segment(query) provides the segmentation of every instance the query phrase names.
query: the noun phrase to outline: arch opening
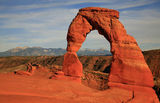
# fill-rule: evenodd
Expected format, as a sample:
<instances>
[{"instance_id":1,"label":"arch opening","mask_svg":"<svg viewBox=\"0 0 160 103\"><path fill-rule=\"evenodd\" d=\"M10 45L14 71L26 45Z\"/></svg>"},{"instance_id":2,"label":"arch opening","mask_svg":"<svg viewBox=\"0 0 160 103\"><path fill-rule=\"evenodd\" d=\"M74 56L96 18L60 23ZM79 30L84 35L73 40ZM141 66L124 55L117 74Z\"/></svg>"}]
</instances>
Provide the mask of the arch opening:
<instances>
[{"instance_id":1,"label":"arch opening","mask_svg":"<svg viewBox=\"0 0 160 103\"><path fill-rule=\"evenodd\" d=\"M92 56L106 56L111 55L110 48L110 42L109 44L108 40L106 40L104 36L99 34L97 30L92 30L91 32L87 34L86 38L82 45L80 49L77 53L79 56L87 55ZM87 53L88 54L85 54L85 50ZM81 52L83 53L80 53Z\"/></svg>"}]
</instances>

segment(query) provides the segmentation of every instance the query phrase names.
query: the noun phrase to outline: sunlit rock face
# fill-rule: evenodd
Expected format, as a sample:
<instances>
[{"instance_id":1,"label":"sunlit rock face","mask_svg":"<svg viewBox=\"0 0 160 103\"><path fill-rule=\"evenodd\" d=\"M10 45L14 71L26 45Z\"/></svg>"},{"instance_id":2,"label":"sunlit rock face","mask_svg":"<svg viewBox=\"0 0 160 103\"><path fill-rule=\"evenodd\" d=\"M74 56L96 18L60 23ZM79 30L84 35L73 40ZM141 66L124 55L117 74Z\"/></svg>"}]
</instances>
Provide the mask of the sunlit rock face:
<instances>
[{"instance_id":1,"label":"sunlit rock face","mask_svg":"<svg viewBox=\"0 0 160 103\"><path fill-rule=\"evenodd\" d=\"M82 75L82 71L83 67L77 56L78 55L74 52L67 52L64 56L63 69L64 75L76 77L81 77Z\"/></svg>"},{"instance_id":2,"label":"sunlit rock face","mask_svg":"<svg viewBox=\"0 0 160 103\"><path fill-rule=\"evenodd\" d=\"M78 51L86 38L88 33L93 30L98 30L99 34L103 35L110 43L111 47L111 52L113 55L113 60L111 68L111 71L109 79L110 82L121 83L136 85L142 85L152 87L153 85L153 78L151 73L146 63L145 62L143 55L139 47L138 46L136 41L132 36L128 35L124 27L120 22L118 19L119 17L119 12L111 9L90 7L88 8L84 8L79 10L79 12L72 22L69 28L67 36L68 45L67 47L67 51L73 53ZM65 54L70 56L70 53ZM67 60L66 55L65 57L65 61ZM77 57L76 55L73 59ZM71 59L71 57L68 58ZM75 65L75 63L72 64ZM79 63L76 64L79 65Z\"/></svg>"},{"instance_id":3,"label":"sunlit rock face","mask_svg":"<svg viewBox=\"0 0 160 103\"><path fill-rule=\"evenodd\" d=\"M80 48L82 44L85 40L87 36L88 33L93 30L98 30L99 34L102 35L110 42L111 50L110 50L113 55L113 60L112 62L108 85L112 88L115 87L122 88L133 91L133 98L132 103L142 103L143 100L148 100L148 101L144 103L152 103L152 101L154 101L153 103L158 103L157 97L152 89L153 85L154 85L153 81L153 77L151 72L148 66L145 61L141 50L138 45L136 41L132 36L128 35L122 23L118 20L119 18L119 12L115 10L105 8L93 7L86 7L88 8L84 8L80 9L77 15L73 20L68 30L67 39L68 44L67 45L67 52L64 57L63 68L62 70L66 76L81 77L82 75L82 64L80 63L76 53ZM144 95L143 91L147 91ZM135 97L137 96L138 98L134 98L134 95Z\"/></svg>"}]
</instances>

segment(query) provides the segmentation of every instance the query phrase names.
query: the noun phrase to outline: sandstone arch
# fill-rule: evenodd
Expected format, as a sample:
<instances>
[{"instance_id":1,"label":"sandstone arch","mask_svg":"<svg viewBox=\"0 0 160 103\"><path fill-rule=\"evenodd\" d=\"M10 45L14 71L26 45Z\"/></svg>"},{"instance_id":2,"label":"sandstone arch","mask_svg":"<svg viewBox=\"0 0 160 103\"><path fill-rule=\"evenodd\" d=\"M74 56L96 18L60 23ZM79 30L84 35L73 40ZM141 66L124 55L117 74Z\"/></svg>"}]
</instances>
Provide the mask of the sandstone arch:
<instances>
[{"instance_id":1,"label":"sandstone arch","mask_svg":"<svg viewBox=\"0 0 160 103\"><path fill-rule=\"evenodd\" d=\"M119 19L119 12L115 10L103 8L93 7L86 7L88 8L84 8L80 9L77 15L73 20L68 30L67 39L68 44L67 45L67 52L64 56L64 59L63 66L62 70L66 76L75 78L79 78L83 75L82 71L83 69L82 65L79 60L76 53L80 48L82 44L87 36L88 33L93 30L98 30L99 34L103 35L106 39L110 42L111 50L110 50L113 55L113 59L111 67L111 73L110 71L109 81L108 85L111 87L116 87L128 89L133 91L138 90L147 91L147 93L150 93L150 97L152 95L155 100L156 97L154 92L151 87L154 85L153 80L152 74L148 66L145 61L142 53L136 41L132 36L128 35L124 27L120 22L118 19ZM134 103L138 103L140 102L134 101Z\"/></svg>"},{"instance_id":2,"label":"sandstone arch","mask_svg":"<svg viewBox=\"0 0 160 103\"><path fill-rule=\"evenodd\" d=\"M99 34L103 35L110 43L111 47L111 52L113 55L113 60L111 68L111 72L110 74L109 81L115 83L121 83L138 85L142 85L152 87L153 85L153 78L151 73L145 61L142 53L140 48L138 46L136 41L132 36L128 35L124 27L119 21L119 12L115 10L103 8L91 7L86 8L80 9L77 15L72 22L70 26L68 31L67 38L68 43L67 48L68 53L65 55L73 54L72 56L76 56L76 52L79 50L87 35L90 31L94 30L98 30ZM78 69L77 69L72 73L70 73L71 68L66 71L65 71L68 66L62 68L66 75L75 76L81 76L80 71L82 74L82 70L78 71ZM66 57L66 59L70 60L69 62L73 65L75 63L71 63L71 59L68 58L74 58L70 56L72 55ZM75 65L77 66L73 66L74 68L77 67L82 67ZM73 60L75 61L73 62L77 61L79 60ZM77 64L80 65L80 63ZM78 72L77 74L75 73Z\"/></svg>"}]
</instances>

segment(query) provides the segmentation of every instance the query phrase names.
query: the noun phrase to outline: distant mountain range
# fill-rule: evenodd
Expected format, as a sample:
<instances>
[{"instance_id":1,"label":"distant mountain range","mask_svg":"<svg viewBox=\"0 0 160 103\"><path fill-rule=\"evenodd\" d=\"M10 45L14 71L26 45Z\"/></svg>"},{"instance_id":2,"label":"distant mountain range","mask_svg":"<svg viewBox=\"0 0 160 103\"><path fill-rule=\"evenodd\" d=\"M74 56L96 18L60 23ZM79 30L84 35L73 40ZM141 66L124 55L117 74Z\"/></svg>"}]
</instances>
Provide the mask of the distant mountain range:
<instances>
[{"instance_id":1,"label":"distant mountain range","mask_svg":"<svg viewBox=\"0 0 160 103\"><path fill-rule=\"evenodd\" d=\"M4 52L0 52L0 57L7 56L41 56L45 55L50 56L57 56L65 54L66 50L62 48L49 48L33 47L17 47L12 49L11 49ZM84 49L80 50L76 53L80 56L86 55L90 56L94 56L95 54L95 56L106 55L111 55L111 54L108 50L102 49Z\"/></svg>"}]
</instances>

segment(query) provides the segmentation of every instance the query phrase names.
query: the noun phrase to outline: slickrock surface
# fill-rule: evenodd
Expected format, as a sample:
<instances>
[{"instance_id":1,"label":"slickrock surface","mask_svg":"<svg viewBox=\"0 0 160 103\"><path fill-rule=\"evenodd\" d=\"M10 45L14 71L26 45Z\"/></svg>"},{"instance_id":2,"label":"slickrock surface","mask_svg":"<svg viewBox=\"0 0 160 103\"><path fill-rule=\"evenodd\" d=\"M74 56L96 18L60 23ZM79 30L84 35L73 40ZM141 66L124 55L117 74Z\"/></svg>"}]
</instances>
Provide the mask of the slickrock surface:
<instances>
[{"instance_id":1,"label":"slickrock surface","mask_svg":"<svg viewBox=\"0 0 160 103\"><path fill-rule=\"evenodd\" d=\"M109 89L104 91L100 91L93 89L87 87L79 83L73 82L72 81L58 80L48 79L50 75L53 75L46 69L39 69L35 70L34 74L30 76L22 75L16 75L12 73L8 73L4 74L0 73L0 83L1 81L0 88L0 103L157 103L153 101L153 97L148 97L152 94L148 94L147 87L144 92L137 91L139 92L133 92L133 91L122 88L117 87L113 87ZM140 95L144 97L140 99L138 100L140 101L130 102L135 98L139 99L138 98L140 97L136 95ZM154 94L154 91L150 91L150 93Z\"/></svg>"},{"instance_id":2,"label":"slickrock surface","mask_svg":"<svg viewBox=\"0 0 160 103\"><path fill-rule=\"evenodd\" d=\"M89 8L84 8L80 9L77 15L72 22L68 30L67 39L68 44L67 47L67 51L69 51L65 54L68 55L68 53L76 53L80 48L82 44L85 40L87 36L88 33L93 30L98 30L99 34L103 35L110 43L111 47L111 52L113 55L113 59L109 78L109 82L108 84L111 88L114 87L124 88L130 90L134 93L135 98L130 102L135 103L140 103L145 100L145 103L158 103L158 100L155 93L153 91L152 87L154 86L152 73L151 72L149 68L144 59L144 57L141 50L138 45L136 41L132 36L128 35L124 27L118 19L119 19L119 12L115 10L103 8L93 7L87 7ZM75 58L75 57L66 58L65 56L63 67L64 74L66 74L71 70L70 75L79 76L75 71L73 73L73 66L74 64L74 70L80 71L81 71L81 67L78 62L76 66L74 62L72 65L65 65L66 61L70 61L75 60ZM139 95L144 92L142 91L146 91L146 98L145 95ZM150 100L146 101L146 99L152 97L154 97Z\"/></svg>"}]
</instances>

